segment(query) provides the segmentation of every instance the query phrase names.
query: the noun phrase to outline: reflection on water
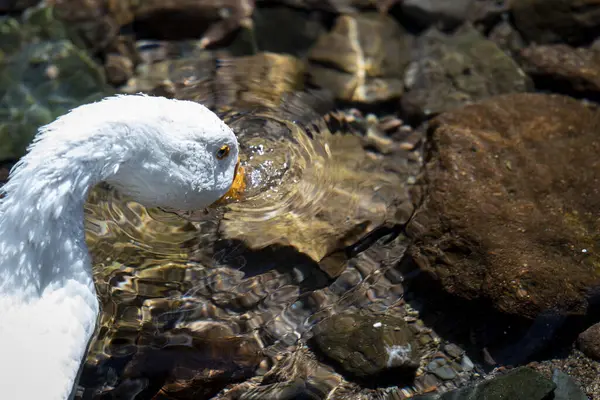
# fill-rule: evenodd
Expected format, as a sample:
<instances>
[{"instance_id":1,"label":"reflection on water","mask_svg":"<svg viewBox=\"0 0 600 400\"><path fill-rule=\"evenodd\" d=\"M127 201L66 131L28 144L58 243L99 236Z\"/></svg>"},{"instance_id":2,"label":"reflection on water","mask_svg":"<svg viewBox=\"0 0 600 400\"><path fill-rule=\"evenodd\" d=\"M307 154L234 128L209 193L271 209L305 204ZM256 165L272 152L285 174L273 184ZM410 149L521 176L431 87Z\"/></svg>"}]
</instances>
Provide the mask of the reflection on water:
<instances>
[{"instance_id":1,"label":"reflection on water","mask_svg":"<svg viewBox=\"0 0 600 400\"><path fill-rule=\"evenodd\" d=\"M241 161L246 171L247 189L242 200L217 209L200 210L187 219L176 214L142 207L105 188L96 188L86 205L88 242L94 259L96 281L103 312L91 346L81 383L86 389L85 398L100 398L104 395L143 398L198 398L212 397L234 382L251 382L268 372L281 374L276 381L295 380L296 367L286 373L285 364L307 352L303 347L311 326L329 316L356 306L407 317L406 308L388 308L402 301L401 278L387 270L403 253L402 237L360 253L349 251L365 237L374 236L373 244L390 229L378 235L378 229L404 223L411 213L407 187L419 164L415 154L365 129L353 131L343 124L334 125L314 116L307 121L307 110L293 107L276 112L256 109L249 112L225 111L222 118L236 131L241 147ZM329 367L320 363L314 365L315 385L325 394L344 380ZM304 366L317 363L311 354L302 360Z\"/></svg>"}]
</instances>

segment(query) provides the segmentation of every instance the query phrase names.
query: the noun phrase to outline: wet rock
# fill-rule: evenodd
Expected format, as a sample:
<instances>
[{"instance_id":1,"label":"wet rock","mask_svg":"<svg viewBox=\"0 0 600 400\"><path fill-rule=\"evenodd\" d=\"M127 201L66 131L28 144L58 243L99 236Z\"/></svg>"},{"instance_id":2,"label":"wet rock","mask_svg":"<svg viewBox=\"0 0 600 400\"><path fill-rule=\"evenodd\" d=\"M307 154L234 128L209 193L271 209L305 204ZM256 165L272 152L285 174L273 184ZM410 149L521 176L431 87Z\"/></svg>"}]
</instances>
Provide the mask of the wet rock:
<instances>
[{"instance_id":1,"label":"wet rock","mask_svg":"<svg viewBox=\"0 0 600 400\"><path fill-rule=\"evenodd\" d=\"M510 3L515 25L528 41L543 44L565 42L576 45L588 42L595 38L600 27L600 5L597 0L515 0Z\"/></svg>"},{"instance_id":2,"label":"wet rock","mask_svg":"<svg viewBox=\"0 0 600 400\"><path fill-rule=\"evenodd\" d=\"M203 323L200 331L185 329L174 329L162 335L156 333L143 335L138 342L140 349L126 367L124 374L124 384L131 380L148 379L153 386L164 381L159 391L160 395L170 398L185 399L208 399L228 384L252 377L261 362L260 348L257 342L251 339L235 335L228 329L216 324Z\"/></svg>"},{"instance_id":3,"label":"wet rock","mask_svg":"<svg viewBox=\"0 0 600 400\"><path fill-rule=\"evenodd\" d=\"M174 89L175 97L193 100L209 105L222 106L235 104L239 106L246 105L260 105L266 107L276 107L280 105L285 94L301 91L304 87L305 64L295 57L289 55L263 52L253 56L237 57L219 57L218 62L219 66L212 80L217 90L208 90L200 91L194 81L188 80ZM205 82L209 81L204 75ZM202 79L201 75L196 79Z\"/></svg>"},{"instance_id":4,"label":"wet rock","mask_svg":"<svg viewBox=\"0 0 600 400\"><path fill-rule=\"evenodd\" d=\"M506 53L513 56L514 59L526 45L524 40L520 34L508 20L504 20L493 26L488 35L489 40L493 41L501 49Z\"/></svg>"},{"instance_id":5,"label":"wet rock","mask_svg":"<svg viewBox=\"0 0 600 400\"><path fill-rule=\"evenodd\" d=\"M119 86L125 83L133 76L134 70L134 66L132 61L130 58L117 54L108 54L105 61L105 69L108 82L115 86Z\"/></svg>"},{"instance_id":6,"label":"wet rock","mask_svg":"<svg viewBox=\"0 0 600 400\"><path fill-rule=\"evenodd\" d=\"M588 398L583 392L580 386L573 378L561 371L557 369L553 370L552 380L556 385L556 389L554 392L554 400L588 400Z\"/></svg>"},{"instance_id":7,"label":"wet rock","mask_svg":"<svg viewBox=\"0 0 600 400\"><path fill-rule=\"evenodd\" d=\"M433 373L439 378L443 380L451 380L456 377L456 373L454 369L449 366L447 360L444 358L436 358L427 365L427 370Z\"/></svg>"},{"instance_id":8,"label":"wet rock","mask_svg":"<svg viewBox=\"0 0 600 400\"><path fill-rule=\"evenodd\" d=\"M514 370L490 380L488 380L474 386L445 393L438 398L441 400L501 400L505 399L518 400L550 400L556 385L533 370L528 368L518 368Z\"/></svg>"},{"instance_id":9,"label":"wet rock","mask_svg":"<svg viewBox=\"0 0 600 400\"><path fill-rule=\"evenodd\" d=\"M258 0L258 4L265 3L279 3L294 7L309 9L315 9L342 14L348 14L355 13L361 9L368 8L376 8L383 13L387 12L393 5L402 0Z\"/></svg>"},{"instance_id":10,"label":"wet rock","mask_svg":"<svg viewBox=\"0 0 600 400\"><path fill-rule=\"evenodd\" d=\"M503 20L507 19L510 8L511 0L475 0L472 4L468 12L468 20L489 29Z\"/></svg>"},{"instance_id":11,"label":"wet rock","mask_svg":"<svg viewBox=\"0 0 600 400\"><path fill-rule=\"evenodd\" d=\"M374 13L343 15L338 18L332 31L321 36L308 55L310 63L309 72L312 82L318 86L330 90L338 99L351 102L371 103L399 98L403 91L402 75L409 59L410 36L390 17Z\"/></svg>"},{"instance_id":12,"label":"wet rock","mask_svg":"<svg viewBox=\"0 0 600 400\"><path fill-rule=\"evenodd\" d=\"M20 21L12 18L3 19L0 23L0 50L3 56L0 62L0 148L0 160L20 158L39 126L47 124L70 109L82 104L97 100L113 92L106 84L103 71L86 53L68 40L64 26L53 18L51 8L37 8L27 10Z\"/></svg>"},{"instance_id":13,"label":"wet rock","mask_svg":"<svg viewBox=\"0 0 600 400\"><path fill-rule=\"evenodd\" d=\"M596 323L598 324L593 325L579 335L578 340L578 346L583 353L589 357L598 361L600 361L600 323Z\"/></svg>"},{"instance_id":14,"label":"wet rock","mask_svg":"<svg viewBox=\"0 0 600 400\"><path fill-rule=\"evenodd\" d=\"M318 362L305 346L296 348L293 352L286 352L275 360L275 366L268 371L261 379L250 380L240 384L232 385L214 398L220 400L232 400L236 399L245 400L276 399L299 399L326 398L333 390L337 391L343 384L343 378L330 367Z\"/></svg>"},{"instance_id":15,"label":"wet rock","mask_svg":"<svg viewBox=\"0 0 600 400\"><path fill-rule=\"evenodd\" d=\"M247 30L239 33L232 44L226 47L234 56L253 55L258 51L263 52L287 54L300 58L304 58L317 39L325 30L325 22L326 18L323 12L312 9L306 10L282 6L273 6L271 3L268 7L258 8L253 13L253 33Z\"/></svg>"},{"instance_id":16,"label":"wet rock","mask_svg":"<svg viewBox=\"0 0 600 400\"><path fill-rule=\"evenodd\" d=\"M225 52L210 52L193 48L189 50L177 48L167 42L159 45L164 47L161 52L178 54L182 56L158 61L153 58L138 67L136 75L121 88L123 92L132 93L144 91L175 98L197 101L211 108L215 108L235 105L240 106L253 106L276 107L280 105L285 95L303 89L305 66L300 60L290 55L271 53L260 53L253 56L233 57Z\"/></svg>"},{"instance_id":17,"label":"wet rock","mask_svg":"<svg viewBox=\"0 0 600 400\"><path fill-rule=\"evenodd\" d=\"M516 94L496 97L475 105L441 115L432 122L429 132L430 142L424 173L427 192L423 205L407 229L416 241L407 251L409 258L447 291L463 298L491 301L494 307L506 313L534 318L544 311L572 314L586 314L588 290L600 284L598 242L594 239L599 228L600 193L597 188L600 174L598 129L600 111L566 97L534 94Z\"/></svg>"},{"instance_id":18,"label":"wet rock","mask_svg":"<svg viewBox=\"0 0 600 400\"><path fill-rule=\"evenodd\" d=\"M419 346L415 339L414 334L403 319L391 317L356 313L345 313L336 315L324 320L313 329L314 336L313 340L317 350L334 362L346 373L357 378L367 378L376 376L393 370L397 381L403 380L401 376L410 380L419 364L421 356Z\"/></svg>"},{"instance_id":19,"label":"wet rock","mask_svg":"<svg viewBox=\"0 0 600 400\"><path fill-rule=\"evenodd\" d=\"M206 1L184 0L155 0L143 1L127 0L123 1L93 0L82 2L78 0L53 0L58 18L69 24L69 29L78 36L82 37L92 49L103 49L114 41L121 27L136 22L136 34L164 39L199 37L202 47L206 47L222 40L243 26L252 26L251 18L254 8L254 0L214 0Z\"/></svg>"},{"instance_id":20,"label":"wet rock","mask_svg":"<svg viewBox=\"0 0 600 400\"><path fill-rule=\"evenodd\" d=\"M553 45L533 46L523 50L520 54L522 68L534 79L537 87L567 94L596 98L600 98L600 53L584 48L573 48L567 45Z\"/></svg>"},{"instance_id":21,"label":"wet rock","mask_svg":"<svg viewBox=\"0 0 600 400\"><path fill-rule=\"evenodd\" d=\"M0 0L0 12L4 13L21 11L27 8L32 7L38 4L42 0Z\"/></svg>"},{"instance_id":22,"label":"wet rock","mask_svg":"<svg viewBox=\"0 0 600 400\"><path fill-rule=\"evenodd\" d=\"M435 25L439 28L441 27L448 28L459 25L466 20L469 11L473 6L474 0L456 0L451 2L443 0L403 0L401 3L401 10L407 17L411 18L411 22L426 26Z\"/></svg>"},{"instance_id":23,"label":"wet rock","mask_svg":"<svg viewBox=\"0 0 600 400\"><path fill-rule=\"evenodd\" d=\"M403 0L400 4L400 8L410 24L415 24L420 28L435 27L441 30L450 30L467 21L480 24L491 27L499 20L502 14L508 11L508 0L458 0L454 1L434 0Z\"/></svg>"},{"instance_id":24,"label":"wet rock","mask_svg":"<svg viewBox=\"0 0 600 400\"><path fill-rule=\"evenodd\" d=\"M415 58L406 71L404 80L407 92L402 96L402 109L409 117L419 119L433 116L494 95L526 91L530 86L530 80L520 69L517 64L494 43L484 37L471 26L465 25L452 35L442 33L435 29L431 29L416 41L414 52Z\"/></svg>"},{"instance_id":25,"label":"wet rock","mask_svg":"<svg viewBox=\"0 0 600 400\"><path fill-rule=\"evenodd\" d=\"M565 380L561 379L563 383L559 383L557 377L553 377L557 374L557 370L562 372L561 376L566 375L577 381L572 383L580 387L589 399L596 399L600 394L600 381L598 378L600 375L600 362L594 361L585 355L574 346L568 354L551 359L531 363L527 366L534 369L545 376L552 379L557 385L555 392L555 396L560 396L563 392L561 388L566 386L573 388L572 384L566 384Z\"/></svg>"}]
</instances>

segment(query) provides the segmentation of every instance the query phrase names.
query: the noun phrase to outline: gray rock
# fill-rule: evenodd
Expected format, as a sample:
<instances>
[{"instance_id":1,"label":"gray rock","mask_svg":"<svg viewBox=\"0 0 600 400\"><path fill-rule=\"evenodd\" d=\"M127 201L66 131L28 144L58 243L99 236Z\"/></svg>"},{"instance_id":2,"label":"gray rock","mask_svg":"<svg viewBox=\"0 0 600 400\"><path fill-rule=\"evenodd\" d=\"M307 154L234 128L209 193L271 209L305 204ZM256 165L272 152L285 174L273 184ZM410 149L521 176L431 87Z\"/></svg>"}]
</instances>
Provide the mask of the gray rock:
<instances>
[{"instance_id":1,"label":"gray rock","mask_svg":"<svg viewBox=\"0 0 600 400\"><path fill-rule=\"evenodd\" d=\"M418 39L415 47L413 61L405 72L405 84L407 91L402 98L403 111L410 117L417 118L429 117L494 95L527 91L531 86L531 81L513 60L494 43L484 37L475 29L469 25L465 25L452 35L446 35L433 28Z\"/></svg>"},{"instance_id":2,"label":"gray rock","mask_svg":"<svg viewBox=\"0 0 600 400\"><path fill-rule=\"evenodd\" d=\"M491 380L482 382L477 385L446 393L441 396L439 400L541 400L550 399L550 395L556 387L554 383L533 370L528 368L517 368L515 370Z\"/></svg>"},{"instance_id":3,"label":"gray rock","mask_svg":"<svg viewBox=\"0 0 600 400\"><path fill-rule=\"evenodd\" d=\"M568 375L561 371L556 368L553 372L552 380L556 384L557 388L554 392L554 400L588 400L588 398L583 392L579 384L572 378Z\"/></svg>"},{"instance_id":4,"label":"gray rock","mask_svg":"<svg viewBox=\"0 0 600 400\"><path fill-rule=\"evenodd\" d=\"M439 378L443 380L450 380L454 379L457 375L455 371L450 367L445 359L441 358L436 358L427 365L427 370L434 374Z\"/></svg>"}]
</instances>

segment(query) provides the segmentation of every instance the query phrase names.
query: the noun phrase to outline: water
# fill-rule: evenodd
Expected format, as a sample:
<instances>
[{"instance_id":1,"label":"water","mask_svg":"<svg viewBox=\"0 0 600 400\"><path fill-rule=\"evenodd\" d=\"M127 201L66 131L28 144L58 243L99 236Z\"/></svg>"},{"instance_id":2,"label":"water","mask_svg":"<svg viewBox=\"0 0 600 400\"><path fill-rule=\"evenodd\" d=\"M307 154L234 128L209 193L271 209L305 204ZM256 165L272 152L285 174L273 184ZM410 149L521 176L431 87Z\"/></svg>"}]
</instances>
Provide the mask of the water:
<instances>
[{"instance_id":1,"label":"water","mask_svg":"<svg viewBox=\"0 0 600 400\"><path fill-rule=\"evenodd\" d=\"M225 387L236 382L251 387L263 374L286 372L284 359L304 357L304 365L312 364L322 374L312 382L325 393L345 381L328 365L317 362L306 346L311 327L332 314L355 307L406 315L403 307L391 308L402 302L401 278L388 269L401 257L404 247L402 236L385 245L378 238L390 236L391 228L408 220L411 210L408 190L419 167L419 154L380 136L373 122L357 121L354 117L331 114L326 120L291 101L277 110L257 107L241 111L225 110L221 115L238 135L247 187L243 197L224 206L186 215L145 208L104 187L95 188L86 207L88 244L93 257L96 282L103 312L89 351L81 384L85 389L83 398L102 398L113 395L136 398L204 398L216 395ZM295 368L276 380L286 387L299 376ZM275 387L265 390L273 395L283 389Z\"/></svg>"}]
</instances>

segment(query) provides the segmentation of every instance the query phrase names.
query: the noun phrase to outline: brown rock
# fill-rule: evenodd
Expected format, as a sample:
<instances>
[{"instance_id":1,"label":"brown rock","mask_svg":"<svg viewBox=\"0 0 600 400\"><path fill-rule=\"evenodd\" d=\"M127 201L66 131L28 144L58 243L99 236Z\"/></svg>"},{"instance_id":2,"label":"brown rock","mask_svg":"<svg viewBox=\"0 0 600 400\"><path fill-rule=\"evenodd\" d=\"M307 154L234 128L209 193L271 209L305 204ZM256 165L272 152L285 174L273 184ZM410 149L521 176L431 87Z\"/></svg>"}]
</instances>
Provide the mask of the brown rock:
<instances>
[{"instance_id":1,"label":"brown rock","mask_svg":"<svg viewBox=\"0 0 600 400\"><path fill-rule=\"evenodd\" d=\"M108 54L105 61L105 70L108 82L115 86L119 86L127 82L133 75L134 71L133 72L134 67L133 62L128 58L124 56L117 54Z\"/></svg>"},{"instance_id":2,"label":"brown rock","mask_svg":"<svg viewBox=\"0 0 600 400\"><path fill-rule=\"evenodd\" d=\"M584 48L574 48L560 43L559 45L550 45L534 46L524 49L521 53L521 64L524 70L537 81L538 85L544 87L548 86L555 91L563 91L574 94L598 95L600 91L600 53Z\"/></svg>"},{"instance_id":3,"label":"brown rock","mask_svg":"<svg viewBox=\"0 0 600 400\"><path fill-rule=\"evenodd\" d=\"M397 380L407 379L401 376L402 372L411 380L415 371L419 365L422 350L409 326L402 318L348 312L342 314L338 314L322 321L313 329L313 343L320 352L339 366L341 370L351 376L362 378L370 378L389 370L398 370L395 375Z\"/></svg>"},{"instance_id":4,"label":"brown rock","mask_svg":"<svg viewBox=\"0 0 600 400\"><path fill-rule=\"evenodd\" d=\"M600 27L600 1L596 0L511 0L511 7L515 25L528 41L540 44L561 42L565 41L572 44L578 44L595 38Z\"/></svg>"},{"instance_id":5,"label":"brown rock","mask_svg":"<svg viewBox=\"0 0 600 400\"><path fill-rule=\"evenodd\" d=\"M439 116L431 123L429 155L424 170L427 198L409 228L416 240L406 253L423 271L441 283L446 291L468 299L487 299L500 311L532 318L545 310L554 310L565 313L584 314L587 306L586 291L600 284L600 247L597 239L600 228L600 160L598 156L600 149L600 111L566 97L534 94L516 94L501 96Z\"/></svg>"},{"instance_id":6,"label":"brown rock","mask_svg":"<svg viewBox=\"0 0 600 400\"><path fill-rule=\"evenodd\" d=\"M600 361L600 323L596 323L598 324L593 325L579 335L578 340L578 345L579 349L589 357L596 360Z\"/></svg>"}]
</instances>

